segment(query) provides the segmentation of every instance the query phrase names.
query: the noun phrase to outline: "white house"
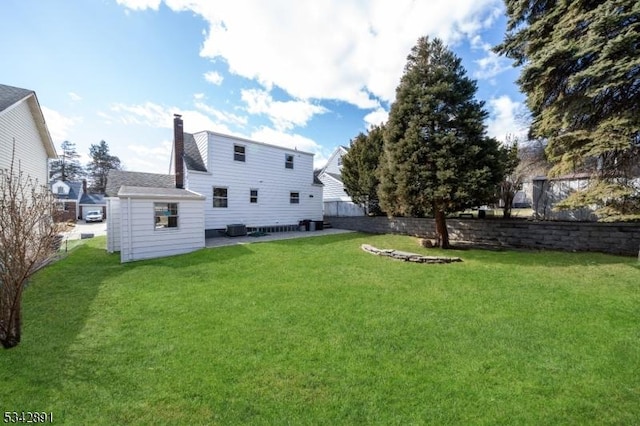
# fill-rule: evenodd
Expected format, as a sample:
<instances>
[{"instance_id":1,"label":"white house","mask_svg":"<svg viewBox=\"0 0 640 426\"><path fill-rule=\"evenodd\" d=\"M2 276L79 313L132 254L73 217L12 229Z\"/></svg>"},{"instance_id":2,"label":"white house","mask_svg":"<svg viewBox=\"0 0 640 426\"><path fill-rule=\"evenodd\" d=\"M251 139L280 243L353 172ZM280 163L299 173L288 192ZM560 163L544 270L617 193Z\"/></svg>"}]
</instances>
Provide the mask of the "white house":
<instances>
[{"instance_id":1,"label":"white house","mask_svg":"<svg viewBox=\"0 0 640 426\"><path fill-rule=\"evenodd\" d=\"M56 180L51 182L51 190L56 200L58 213L56 217L56 221L71 221L75 222L78 219L83 219L89 211L102 211L104 217L106 217L106 202L103 194L90 194L87 189L87 184L86 180L79 182Z\"/></svg>"},{"instance_id":2,"label":"white house","mask_svg":"<svg viewBox=\"0 0 640 426\"><path fill-rule=\"evenodd\" d=\"M48 160L56 158L57 154L36 95L34 91L0 84L0 170L9 169L15 145L15 154L14 169L19 165L23 173L38 181L39 185L48 185Z\"/></svg>"},{"instance_id":3,"label":"white house","mask_svg":"<svg viewBox=\"0 0 640 426\"><path fill-rule=\"evenodd\" d=\"M119 171L110 171L107 180L107 248L109 252L121 252L121 262L190 252L205 246L205 237L219 236L227 231L229 225L243 225L242 229L275 231L298 230L301 220L322 221L322 183L313 178L313 154L207 131L191 134L183 132L183 122L178 114L174 118L174 146L171 164L176 174L168 175Z\"/></svg>"},{"instance_id":4,"label":"white house","mask_svg":"<svg viewBox=\"0 0 640 426\"><path fill-rule=\"evenodd\" d=\"M340 146L333 151L326 164L320 171L317 176L324 185L323 199L324 215L329 216L362 216L366 213L363 208L353 202L350 196L346 193L342 179L341 173L342 165L342 158L348 151L348 147Z\"/></svg>"},{"instance_id":5,"label":"white house","mask_svg":"<svg viewBox=\"0 0 640 426\"><path fill-rule=\"evenodd\" d=\"M184 158L177 163L184 166L184 187L205 196L205 233L208 238L225 232L228 225L241 223L249 230L265 230L270 232L298 230L300 220L322 221L323 184L313 176L313 154L292 149L208 131L191 134L182 132L183 123L179 115L174 118L174 149L172 167L175 163L175 158Z\"/></svg>"}]
</instances>

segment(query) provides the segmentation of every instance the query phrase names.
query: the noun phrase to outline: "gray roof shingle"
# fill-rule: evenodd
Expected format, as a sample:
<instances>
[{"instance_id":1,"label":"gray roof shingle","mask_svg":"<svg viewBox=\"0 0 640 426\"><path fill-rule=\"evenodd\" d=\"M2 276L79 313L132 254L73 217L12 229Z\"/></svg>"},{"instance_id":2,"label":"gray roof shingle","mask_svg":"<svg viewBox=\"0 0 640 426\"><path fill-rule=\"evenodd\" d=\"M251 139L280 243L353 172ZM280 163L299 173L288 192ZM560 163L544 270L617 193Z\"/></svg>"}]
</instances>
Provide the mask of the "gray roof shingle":
<instances>
[{"instance_id":1,"label":"gray roof shingle","mask_svg":"<svg viewBox=\"0 0 640 426\"><path fill-rule=\"evenodd\" d=\"M0 111L2 111L14 104L23 99L29 95L34 93L34 91L26 89L11 86L0 84Z\"/></svg>"},{"instance_id":2,"label":"gray roof shingle","mask_svg":"<svg viewBox=\"0 0 640 426\"><path fill-rule=\"evenodd\" d=\"M115 170L111 170L107 176L106 197L116 197L122 186L127 186L151 188L175 188L175 180L174 175L156 174L152 173L134 172Z\"/></svg>"},{"instance_id":3,"label":"gray roof shingle","mask_svg":"<svg viewBox=\"0 0 640 426\"><path fill-rule=\"evenodd\" d=\"M104 195L102 194L85 194L87 193L83 194L80 200L80 204L84 204L103 205L107 203L104 199Z\"/></svg>"},{"instance_id":4,"label":"gray roof shingle","mask_svg":"<svg viewBox=\"0 0 640 426\"><path fill-rule=\"evenodd\" d=\"M198 148L193 134L184 133L184 153L183 158L188 170L207 172L207 170Z\"/></svg>"}]
</instances>

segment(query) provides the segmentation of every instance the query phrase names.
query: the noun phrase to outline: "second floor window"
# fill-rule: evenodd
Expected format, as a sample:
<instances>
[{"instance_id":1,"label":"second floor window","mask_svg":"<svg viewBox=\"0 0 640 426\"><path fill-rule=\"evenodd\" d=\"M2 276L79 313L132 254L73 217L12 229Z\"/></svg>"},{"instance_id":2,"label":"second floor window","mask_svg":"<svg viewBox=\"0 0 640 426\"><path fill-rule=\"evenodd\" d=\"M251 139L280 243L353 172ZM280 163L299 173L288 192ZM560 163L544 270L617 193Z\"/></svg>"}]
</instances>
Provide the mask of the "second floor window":
<instances>
[{"instance_id":1,"label":"second floor window","mask_svg":"<svg viewBox=\"0 0 640 426\"><path fill-rule=\"evenodd\" d=\"M294 156L290 154L285 154L285 168L292 169L294 168Z\"/></svg>"},{"instance_id":2,"label":"second floor window","mask_svg":"<svg viewBox=\"0 0 640 426\"><path fill-rule=\"evenodd\" d=\"M251 189L250 192L250 203L257 203L258 201L258 190L256 189Z\"/></svg>"},{"instance_id":3,"label":"second floor window","mask_svg":"<svg viewBox=\"0 0 640 426\"><path fill-rule=\"evenodd\" d=\"M290 204L299 204L300 199L299 192L290 192Z\"/></svg>"},{"instance_id":4,"label":"second floor window","mask_svg":"<svg viewBox=\"0 0 640 426\"><path fill-rule=\"evenodd\" d=\"M234 145L234 160L236 161L245 162L246 157L245 150L245 146L239 145Z\"/></svg>"}]
</instances>

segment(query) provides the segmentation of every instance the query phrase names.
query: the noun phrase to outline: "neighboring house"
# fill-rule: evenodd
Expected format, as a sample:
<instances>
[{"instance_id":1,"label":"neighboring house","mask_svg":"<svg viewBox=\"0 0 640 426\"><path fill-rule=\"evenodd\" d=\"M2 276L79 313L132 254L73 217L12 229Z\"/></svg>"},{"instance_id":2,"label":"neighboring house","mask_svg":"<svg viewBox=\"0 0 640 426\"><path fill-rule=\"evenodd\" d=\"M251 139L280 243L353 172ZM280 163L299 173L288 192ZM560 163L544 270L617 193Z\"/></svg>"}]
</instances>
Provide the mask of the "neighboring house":
<instances>
[{"instance_id":1,"label":"neighboring house","mask_svg":"<svg viewBox=\"0 0 640 426\"><path fill-rule=\"evenodd\" d=\"M74 222L77 220L79 212L79 202L82 196L82 182L66 182L59 180L51 182L51 190L56 200L57 212L55 219L58 222Z\"/></svg>"},{"instance_id":2,"label":"neighboring house","mask_svg":"<svg viewBox=\"0 0 640 426\"><path fill-rule=\"evenodd\" d=\"M57 158L55 147L50 135L39 103L34 91L0 84L0 170L9 169L11 165L12 154L15 140L15 150L14 169L20 168L25 175L37 180L40 185L46 186L48 182L48 160Z\"/></svg>"},{"instance_id":3,"label":"neighboring house","mask_svg":"<svg viewBox=\"0 0 640 426\"><path fill-rule=\"evenodd\" d=\"M223 234L229 225L243 224L246 229L297 230L302 219L322 221L322 183L313 179L313 154L206 131L193 134L184 133L182 119L177 114L174 118L174 145L171 164L176 175L110 171L107 180L107 248L109 252L121 251L121 262L184 253L204 247L204 238Z\"/></svg>"},{"instance_id":4,"label":"neighboring house","mask_svg":"<svg viewBox=\"0 0 640 426\"><path fill-rule=\"evenodd\" d=\"M541 176L533 178L533 207L535 219L553 220L592 221L597 221L597 217L594 212L596 207L557 211L553 209L555 204L565 199L570 193L586 188L589 183L591 174L587 173L574 173L564 176L550 179L544 176Z\"/></svg>"},{"instance_id":5,"label":"neighboring house","mask_svg":"<svg viewBox=\"0 0 640 426\"><path fill-rule=\"evenodd\" d=\"M92 211L101 211L104 219L106 219L107 215L106 208L106 202L104 194L97 194L83 193L79 203L79 212L78 219L85 219L87 214Z\"/></svg>"},{"instance_id":6,"label":"neighboring house","mask_svg":"<svg viewBox=\"0 0 640 426\"><path fill-rule=\"evenodd\" d=\"M87 184L86 180L79 182L73 182L57 180L51 183L51 190L56 200L58 213L55 218L56 221L61 222L73 221L74 222L78 219L83 219L89 211L102 211L104 217L106 214L106 202L103 194L89 194L87 190Z\"/></svg>"},{"instance_id":7,"label":"neighboring house","mask_svg":"<svg viewBox=\"0 0 640 426\"><path fill-rule=\"evenodd\" d=\"M365 215L365 210L360 206L352 202L351 198L345 191L341 175L342 163L342 157L348 152L348 148L340 145L331 155L328 160L326 165L318 172L317 177L324 184L323 203L324 216L361 216Z\"/></svg>"}]
</instances>

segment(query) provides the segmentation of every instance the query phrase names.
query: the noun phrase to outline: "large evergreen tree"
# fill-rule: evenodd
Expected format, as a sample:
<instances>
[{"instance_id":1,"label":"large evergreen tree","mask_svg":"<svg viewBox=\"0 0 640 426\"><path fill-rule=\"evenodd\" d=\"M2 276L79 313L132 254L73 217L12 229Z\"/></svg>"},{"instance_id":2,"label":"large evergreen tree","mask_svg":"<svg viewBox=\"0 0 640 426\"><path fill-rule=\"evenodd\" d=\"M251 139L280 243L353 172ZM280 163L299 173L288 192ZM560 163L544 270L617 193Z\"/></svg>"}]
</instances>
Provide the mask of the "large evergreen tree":
<instances>
[{"instance_id":1,"label":"large evergreen tree","mask_svg":"<svg viewBox=\"0 0 640 426\"><path fill-rule=\"evenodd\" d=\"M84 175L84 170L79 160L80 156L77 152L75 143L64 141L61 145L62 154L55 160L51 161L50 166L50 178L59 179L65 181L76 181Z\"/></svg>"},{"instance_id":2,"label":"large evergreen tree","mask_svg":"<svg viewBox=\"0 0 640 426\"><path fill-rule=\"evenodd\" d=\"M450 245L446 224L446 213L485 203L495 195L495 189L503 174L498 141L486 136L483 122L487 115L482 103L474 98L477 89L475 81L468 78L459 58L446 48L439 39L420 38L409 55L402 79L396 90L396 99L391 108L384 135L384 158L381 164L381 183L379 192L382 209L389 214L412 215L435 214L437 245L445 249Z\"/></svg>"},{"instance_id":3,"label":"large evergreen tree","mask_svg":"<svg viewBox=\"0 0 640 426\"><path fill-rule=\"evenodd\" d=\"M633 178L638 176L638 165L640 158L640 2L633 0L570 1L565 0L505 0L509 19L505 41L494 49L512 59L523 69L518 83L526 96L533 120L532 131L534 136L548 138L547 153L554 166L550 174L559 175L575 171L588 171L593 173L592 185L584 192L576 193L565 203L565 207L593 204L601 206L598 212L601 217L630 217L640 213L639 188L634 188Z\"/></svg>"},{"instance_id":4,"label":"large evergreen tree","mask_svg":"<svg viewBox=\"0 0 640 426\"><path fill-rule=\"evenodd\" d=\"M360 205L365 208L367 213L380 214L378 193L379 179L377 172L383 147L383 126L373 126L367 134L361 133L352 141L349 151L342 158L342 169L341 174L345 189L348 195L352 198L353 202Z\"/></svg>"},{"instance_id":5,"label":"large evergreen tree","mask_svg":"<svg viewBox=\"0 0 640 426\"><path fill-rule=\"evenodd\" d=\"M121 170L121 162L119 158L110 154L108 144L103 140L98 144L92 144L90 147L91 162L88 164L87 169L91 178L91 190L98 193L104 193L106 189L108 171L113 170Z\"/></svg>"}]
</instances>

